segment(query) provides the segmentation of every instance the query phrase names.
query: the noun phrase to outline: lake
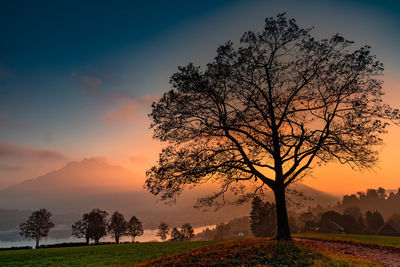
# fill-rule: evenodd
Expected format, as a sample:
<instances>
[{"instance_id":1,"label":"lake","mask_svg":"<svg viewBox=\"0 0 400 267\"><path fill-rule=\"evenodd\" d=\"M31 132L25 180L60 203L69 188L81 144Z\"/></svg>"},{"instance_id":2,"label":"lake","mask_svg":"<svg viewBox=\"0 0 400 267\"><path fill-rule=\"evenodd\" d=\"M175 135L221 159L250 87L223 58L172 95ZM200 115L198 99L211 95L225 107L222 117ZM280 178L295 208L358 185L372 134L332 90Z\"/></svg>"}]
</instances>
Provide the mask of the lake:
<instances>
[{"instance_id":1,"label":"lake","mask_svg":"<svg viewBox=\"0 0 400 267\"><path fill-rule=\"evenodd\" d=\"M74 237L70 237L68 238L44 238L40 241L40 245L47 245L60 243L83 242L85 241L84 238L79 239ZM10 241L0 241L0 248L18 247L25 246L30 246L34 247L36 242L32 239L24 239L26 240ZM156 235L158 229L152 230L144 230L144 234L140 237L136 237L136 241L142 242L157 241L161 241ZM215 228L215 225L209 225L205 226L199 227L194 228L194 233L196 234L206 229L206 228L213 229ZM101 239L100 242L112 242L115 240L110 236ZM129 236L125 236L120 239L120 242L130 242L131 238Z\"/></svg>"}]
</instances>

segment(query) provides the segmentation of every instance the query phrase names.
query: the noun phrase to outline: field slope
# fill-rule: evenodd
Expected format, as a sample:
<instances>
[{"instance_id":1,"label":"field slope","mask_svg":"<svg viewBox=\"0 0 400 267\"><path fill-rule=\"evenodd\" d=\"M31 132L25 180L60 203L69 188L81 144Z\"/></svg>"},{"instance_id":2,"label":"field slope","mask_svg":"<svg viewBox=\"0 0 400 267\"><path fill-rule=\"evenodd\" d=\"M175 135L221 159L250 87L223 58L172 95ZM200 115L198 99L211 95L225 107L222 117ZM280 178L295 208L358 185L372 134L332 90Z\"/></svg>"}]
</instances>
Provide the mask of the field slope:
<instances>
[{"instance_id":1,"label":"field slope","mask_svg":"<svg viewBox=\"0 0 400 267\"><path fill-rule=\"evenodd\" d=\"M168 255L179 253L188 250L211 244L216 242L210 242L202 241L200 242L168 242L164 243L152 242L130 244L110 245L87 246L77 247L52 248L33 250L0 251L0 266L33 266L37 267L44 266L111 266L116 265L120 266L129 265Z\"/></svg>"},{"instance_id":2,"label":"field slope","mask_svg":"<svg viewBox=\"0 0 400 267\"><path fill-rule=\"evenodd\" d=\"M317 249L299 242L288 242L283 241L279 242L274 240L258 238L260 239L249 239L230 241L207 246L178 254L148 261L137 266L229 266L381 266L368 260L354 257L354 256L331 252Z\"/></svg>"}]
</instances>

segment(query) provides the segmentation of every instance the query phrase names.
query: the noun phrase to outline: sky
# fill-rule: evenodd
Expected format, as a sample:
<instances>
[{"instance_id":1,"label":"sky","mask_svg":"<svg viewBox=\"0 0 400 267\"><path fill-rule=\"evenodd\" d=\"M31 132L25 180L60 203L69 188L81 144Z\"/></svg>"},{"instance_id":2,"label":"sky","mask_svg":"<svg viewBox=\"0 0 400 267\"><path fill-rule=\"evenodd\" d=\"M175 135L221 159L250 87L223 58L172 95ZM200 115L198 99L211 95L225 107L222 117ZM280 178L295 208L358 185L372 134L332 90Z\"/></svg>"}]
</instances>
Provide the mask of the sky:
<instances>
[{"instance_id":1,"label":"sky","mask_svg":"<svg viewBox=\"0 0 400 267\"><path fill-rule=\"evenodd\" d=\"M359 46L368 44L385 66L384 79L385 100L395 107L400 107L400 53L397 48L400 41L400 4L396 1L339 1L224 1L220 0L206 1L0 1L0 189L61 167L69 161L95 157L105 158L112 163L126 167L144 179L146 170L155 163L162 145L153 139L148 116L151 103L170 88L169 79L179 66L192 62L197 65L203 66L215 56L217 47L230 39L236 44L246 30L262 30L264 19L285 12L303 27L314 27L312 34L320 38L327 38L338 32ZM380 163L373 172L355 172L349 168L333 164L315 170L312 177L305 178L305 183L318 189L335 194L350 193L380 186L387 188L400 188L400 170L397 159L400 148L400 128L394 125L385 139L385 144L381 149Z\"/></svg>"}]
</instances>

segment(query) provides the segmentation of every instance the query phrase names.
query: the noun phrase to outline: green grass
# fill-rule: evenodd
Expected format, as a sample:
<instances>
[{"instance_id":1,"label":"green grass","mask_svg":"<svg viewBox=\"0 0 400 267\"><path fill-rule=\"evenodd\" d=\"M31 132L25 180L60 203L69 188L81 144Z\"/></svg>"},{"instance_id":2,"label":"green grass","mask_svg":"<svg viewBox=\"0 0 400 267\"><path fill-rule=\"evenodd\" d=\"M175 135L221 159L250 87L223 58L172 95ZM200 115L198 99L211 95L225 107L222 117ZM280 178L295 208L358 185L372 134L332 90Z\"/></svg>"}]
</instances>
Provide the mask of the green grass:
<instances>
[{"instance_id":1,"label":"green grass","mask_svg":"<svg viewBox=\"0 0 400 267\"><path fill-rule=\"evenodd\" d=\"M274 240L258 238L254 239L246 239L221 242L173 242L159 243L155 242L128 244L73 247L65 248L53 248L33 250L0 251L0 266L110 266L129 266L133 265L156 266L188 266L193 265L220 266L250 266L262 264L262 266L379 266L370 261L352 256L318 249L300 242L278 242Z\"/></svg>"},{"instance_id":2,"label":"green grass","mask_svg":"<svg viewBox=\"0 0 400 267\"><path fill-rule=\"evenodd\" d=\"M127 244L113 245L107 245L60 248L52 248L33 250L0 251L0 266L33 266L37 267L42 266L96 266L129 265L168 255L179 253L188 250L211 244L216 242L168 242L164 243L150 242L144 243Z\"/></svg>"},{"instance_id":3,"label":"green grass","mask_svg":"<svg viewBox=\"0 0 400 267\"><path fill-rule=\"evenodd\" d=\"M400 248L400 237L388 236L367 235L345 234L338 234L316 233L312 233L308 234L293 234L293 237L329 240L342 241L346 241L355 243L359 243L368 245L381 246L393 247Z\"/></svg>"}]
</instances>

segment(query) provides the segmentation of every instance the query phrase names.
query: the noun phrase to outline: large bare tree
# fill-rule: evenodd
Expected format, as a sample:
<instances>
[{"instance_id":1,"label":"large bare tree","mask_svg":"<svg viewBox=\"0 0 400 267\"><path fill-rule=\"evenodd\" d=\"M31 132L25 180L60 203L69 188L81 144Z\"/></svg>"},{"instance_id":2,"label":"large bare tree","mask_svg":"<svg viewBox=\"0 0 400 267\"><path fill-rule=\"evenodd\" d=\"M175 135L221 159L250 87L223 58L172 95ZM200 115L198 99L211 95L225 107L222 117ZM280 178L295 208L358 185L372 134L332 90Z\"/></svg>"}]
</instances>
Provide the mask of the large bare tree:
<instances>
[{"instance_id":1,"label":"large bare tree","mask_svg":"<svg viewBox=\"0 0 400 267\"><path fill-rule=\"evenodd\" d=\"M278 226L277 239L290 239L285 194L287 186L307 175L315 166L334 161L349 165L356 169L369 169L377 162L377 146L382 144L381 134L385 133L390 122L399 120L399 111L383 103L382 83L379 79L384 67L370 52L370 47L354 48L354 44L339 35L335 35L329 39L318 40L310 36L310 29L299 28L294 19L287 19L284 13L275 18L266 18L263 32L245 32L238 47L230 41L218 48L216 58L203 70L191 64L180 68L171 78L172 90L166 93L154 104L151 115L154 138L169 143L161 152L157 165L147 171L146 188L163 199L175 198L186 187L195 186L209 181L221 183L221 191L201 199L200 204L218 204L230 187L239 198L238 202L244 201L268 187L274 191Z\"/></svg>"}]
</instances>

